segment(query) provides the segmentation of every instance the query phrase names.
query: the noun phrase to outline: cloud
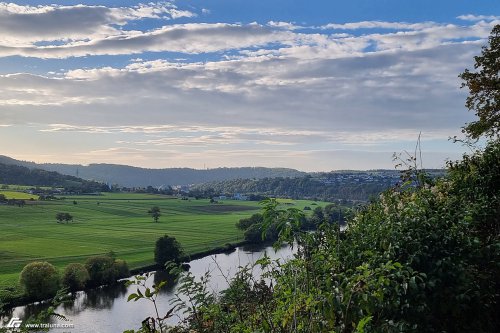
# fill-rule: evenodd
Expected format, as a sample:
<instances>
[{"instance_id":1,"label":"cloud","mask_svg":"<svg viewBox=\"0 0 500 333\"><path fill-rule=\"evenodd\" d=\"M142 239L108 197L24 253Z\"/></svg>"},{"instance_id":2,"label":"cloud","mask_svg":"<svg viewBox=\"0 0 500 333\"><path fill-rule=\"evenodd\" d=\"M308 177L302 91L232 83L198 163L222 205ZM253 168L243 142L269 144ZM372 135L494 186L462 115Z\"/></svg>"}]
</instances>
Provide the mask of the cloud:
<instances>
[{"instance_id":1,"label":"cloud","mask_svg":"<svg viewBox=\"0 0 500 333\"><path fill-rule=\"evenodd\" d=\"M144 52L179 52L191 54L198 54L250 47L272 43L287 42L295 37L282 32L275 32L257 24L242 25L221 23L209 24L193 24L171 25L145 32L137 31L121 32L117 34L85 41L71 41L62 45L37 46L32 44L27 46L7 45L0 45L0 56L9 56L18 55L27 57L52 58L83 57L89 55L107 55L136 54Z\"/></svg>"},{"instance_id":2,"label":"cloud","mask_svg":"<svg viewBox=\"0 0 500 333\"><path fill-rule=\"evenodd\" d=\"M476 21L480 21L484 20L489 21L500 20L500 16L488 15L475 15L469 14L467 15L461 15L457 17L458 19L466 21L471 21L475 22Z\"/></svg>"},{"instance_id":3,"label":"cloud","mask_svg":"<svg viewBox=\"0 0 500 333\"><path fill-rule=\"evenodd\" d=\"M23 47L37 49L33 43L40 42L47 42L51 47L58 44L54 41L62 41L64 45L77 41L86 41L132 33L123 31L115 26L123 26L132 21L140 20L148 18L153 19L174 19L182 17L194 17L194 13L184 10L179 10L173 3L163 2L143 4L131 7L112 7L83 5L65 6L58 5L34 6L24 6L11 3L0 3L0 43L5 47L19 47L21 51Z\"/></svg>"},{"instance_id":4,"label":"cloud","mask_svg":"<svg viewBox=\"0 0 500 333\"><path fill-rule=\"evenodd\" d=\"M170 24L148 30L126 30L130 21L148 17L159 20L175 18L170 6L156 5L114 9L103 7L73 6L67 9L74 13L80 10L88 14L89 32L68 27L68 31L52 32L53 26L41 29L39 35L18 34L16 43L0 40L0 56L17 55L45 58L90 57L77 60L86 65L64 71L44 74L22 73L0 75L2 122L15 125L2 131L31 123L36 124L38 136L65 143L67 137L79 142L85 137L97 147L78 150L79 158L121 163L127 159L145 163L149 159L180 164L199 163L206 157L228 165L259 158L277 165L301 162L305 169L324 168L335 159L320 156L327 154L352 161L359 157L344 151L372 152L381 159L405 145L412 146L421 130L426 143L442 142L460 132L460 127L473 118L464 108L465 92L459 90L458 73L472 66L473 56L478 54L495 21L477 20L462 26L429 22L416 23L372 21L325 25L322 29L311 29L277 21L266 24L212 23ZM43 20L66 7L49 6L29 7L11 7L9 15L40 15ZM135 54L126 65L95 65L93 55L119 55ZM46 45L33 41L41 36L49 41ZM183 54L205 54L192 58ZM176 52L173 56L159 52ZM51 38L61 42L52 43Z\"/></svg>"},{"instance_id":5,"label":"cloud","mask_svg":"<svg viewBox=\"0 0 500 333\"><path fill-rule=\"evenodd\" d=\"M171 3L152 3L147 5L111 8L100 6L58 6L54 5L34 7L3 4L0 8L0 57L19 56L49 59L103 55L139 55L144 52L171 52L189 54L219 53L219 57L235 58L234 51L240 51L240 56L247 57L265 56L270 57L333 58L357 56L367 52L380 51L413 50L429 48L452 42L457 43L466 40L477 40L486 37L497 20L481 21L465 26L427 22L416 23L373 21L342 23L331 23L318 27L305 27L285 22L271 21L264 25L256 23L245 24L235 23L201 23L167 24L156 28L137 30L127 30L127 23L146 18L165 20L178 17L192 17L194 13L181 10ZM374 29L374 33L357 33L361 29ZM351 30L353 34L330 32L336 30ZM311 28L313 32L298 32L306 28ZM390 29L382 34L379 29Z\"/></svg>"},{"instance_id":6,"label":"cloud","mask_svg":"<svg viewBox=\"0 0 500 333\"><path fill-rule=\"evenodd\" d=\"M370 29L380 29L403 30L422 30L422 29L434 27L439 25L433 22L414 23L398 22L374 21L362 21L360 22L353 22L340 24L334 23L330 23L319 27L319 29L326 30L330 29L347 30Z\"/></svg>"},{"instance_id":7,"label":"cloud","mask_svg":"<svg viewBox=\"0 0 500 333\"><path fill-rule=\"evenodd\" d=\"M63 124L51 124L39 131L53 133L118 134L145 134L149 139L142 139L135 141L119 141L123 144L142 146L203 146L239 144L294 145L321 143L331 143L364 146L375 145L397 141L407 141L414 142L420 133L415 130L398 129L386 131L363 131L357 132L339 131L331 132L325 131L295 130L287 128L271 127L264 127L252 128L246 127L196 126L162 125L108 126L87 126ZM441 139L446 139L450 136L440 131L426 131L422 139L423 141Z\"/></svg>"},{"instance_id":8,"label":"cloud","mask_svg":"<svg viewBox=\"0 0 500 333\"><path fill-rule=\"evenodd\" d=\"M463 107L464 95L459 89L457 74L470 65L473 55L477 53L478 45L459 43L415 51L377 52L351 57L335 58L279 56L275 57L244 57L237 59L199 63L175 63L165 60L134 62L123 68L108 67L67 71L63 77L53 77L28 74L0 75L0 92L4 98L0 102L3 108L6 121L11 122L25 117L37 122L80 124L91 119L102 126L140 124L165 124L165 118L174 125L197 124L205 126L242 126L251 128L275 126L289 130L372 132L376 129L446 130L462 126L469 118ZM36 106L43 111L32 112L29 106Z\"/></svg>"}]
</instances>

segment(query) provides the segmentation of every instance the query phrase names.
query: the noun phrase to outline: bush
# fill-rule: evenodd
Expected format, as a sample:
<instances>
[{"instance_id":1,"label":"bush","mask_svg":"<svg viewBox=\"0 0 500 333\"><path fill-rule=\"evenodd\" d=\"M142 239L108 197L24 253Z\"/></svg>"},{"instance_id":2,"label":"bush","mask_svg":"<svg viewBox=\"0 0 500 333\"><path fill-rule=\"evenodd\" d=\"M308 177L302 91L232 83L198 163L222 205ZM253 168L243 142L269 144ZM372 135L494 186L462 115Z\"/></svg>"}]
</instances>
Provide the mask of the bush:
<instances>
[{"instance_id":1,"label":"bush","mask_svg":"<svg viewBox=\"0 0 500 333\"><path fill-rule=\"evenodd\" d=\"M62 281L63 286L68 288L72 291L74 291L83 289L90 278L89 274L85 266L79 263L72 263L67 266L64 271Z\"/></svg>"},{"instance_id":2,"label":"bush","mask_svg":"<svg viewBox=\"0 0 500 333\"><path fill-rule=\"evenodd\" d=\"M85 264L85 268L87 269L90 278L89 283L90 286L97 286L102 285L111 284L115 282L119 279L129 276L129 272L128 267L125 261L121 260L116 260L109 256L101 255L103 256L96 256L88 258Z\"/></svg>"},{"instance_id":3,"label":"bush","mask_svg":"<svg viewBox=\"0 0 500 333\"><path fill-rule=\"evenodd\" d=\"M159 265L165 265L165 263L169 261L173 261L178 262L180 257L183 253L182 248L179 242L173 237L167 236L169 235L164 235L157 240L155 245L154 258L155 262Z\"/></svg>"},{"instance_id":4,"label":"bush","mask_svg":"<svg viewBox=\"0 0 500 333\"><path fill-rule=\"evenodd\" d=\"M114 263L114 266L116 270L118 279L124 278L130 276L130 271L126 262L126 261L120 259L116 259Z\"/></svg>"},{"instance_id":5,"label":"bush","mask_svg":"<svg viewBox=\"0 0 500 333\"><path fill-rule=\"evenodd\" d=\"M262 214L258 213L254 214L249 218L246 218L240 219L238 223L235 225L241 230L246 230L251 226L255 224L262 224L263 222L263 218Z\"/></svg>"},{"instance_id":6,"label":"bush","mask_svg":"<svg viewBox=\"0 0 500 333\"><path fill-rule=\"evenodd\" d=\"M20 275L20 283L24 290L27 296L38 300L53 297L56 293L59 287L59 275L57 270L54 266L47 262L32 262L24 267Z\"/></svg>"}]
</instances>

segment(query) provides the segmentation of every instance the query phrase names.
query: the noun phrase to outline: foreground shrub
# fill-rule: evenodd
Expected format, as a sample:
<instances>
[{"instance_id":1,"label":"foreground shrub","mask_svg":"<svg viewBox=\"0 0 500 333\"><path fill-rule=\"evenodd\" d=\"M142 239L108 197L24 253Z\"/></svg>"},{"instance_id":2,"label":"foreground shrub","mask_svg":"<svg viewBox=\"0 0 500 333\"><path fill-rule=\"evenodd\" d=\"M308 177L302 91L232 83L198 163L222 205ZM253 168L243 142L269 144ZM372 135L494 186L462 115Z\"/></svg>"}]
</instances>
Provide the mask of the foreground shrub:
<instances>
[{"instance_id":1,"label":"foreground shrub","mask_svg":"<svg viewBox=\"0 0 500 333\"><path fill-rule=\"evenodd\" d=\"M74 291L83 289L90 278L89 274L85 266L79 263L74 263L67 265L64 271L62 281L63 286L69 288L69 290Z\"/></svg>"},{"instance_id":2,"label":"foreground shrub","mask_svg":"<svg viewBox=\"0 0 500 333\"><path fill-rule=\"evenodd\" d=\"M20 275L20 283L24 290L27 296L37 300L46 299L54 296L59 288L59 275L57 269L51 264L47 262L32 262L24 267Z\"/></svg>"}]
</instances>

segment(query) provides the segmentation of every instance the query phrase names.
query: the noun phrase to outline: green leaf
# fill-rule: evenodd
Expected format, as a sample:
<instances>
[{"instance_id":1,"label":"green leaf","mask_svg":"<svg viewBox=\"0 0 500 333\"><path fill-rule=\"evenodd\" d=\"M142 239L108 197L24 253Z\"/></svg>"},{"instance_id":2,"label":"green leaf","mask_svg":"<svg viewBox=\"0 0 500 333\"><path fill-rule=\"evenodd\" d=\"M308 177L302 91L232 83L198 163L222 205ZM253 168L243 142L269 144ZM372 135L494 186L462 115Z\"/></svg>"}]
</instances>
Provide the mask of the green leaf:
<instances>
[{"instance_id":1,"label":"green leaf","mask_svg":"<svg viewBox=\"0 0 500 333\"><path fill-rule=\"evenodd\" d=\"M127 299L127 302L133 299L135 300L140 297L136 294L134 293L133 293L129 295Z\"/></svg>"},{"instance_id":2,"label":"green leaf","mask_svg":"<svg viewBox=\"0 0 500 333\"><path fill-rule=\"evenodd\" d=\"M356 329L356 332L359 333L364 333L365 331L364 329L367 324L372 320L373 316L367 316L363 318L358 322Z\"/></svg>"}]
</instances>

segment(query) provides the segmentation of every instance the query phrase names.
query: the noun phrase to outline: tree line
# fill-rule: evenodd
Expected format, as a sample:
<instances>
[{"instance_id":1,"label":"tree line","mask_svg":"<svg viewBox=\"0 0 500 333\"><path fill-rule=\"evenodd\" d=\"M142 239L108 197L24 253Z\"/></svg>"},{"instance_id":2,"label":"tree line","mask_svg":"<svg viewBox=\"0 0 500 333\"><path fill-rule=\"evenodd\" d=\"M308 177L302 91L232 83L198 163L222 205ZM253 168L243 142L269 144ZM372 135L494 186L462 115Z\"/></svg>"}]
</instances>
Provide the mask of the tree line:
<instances>
[{"instance_id":1,"label":"tree line","mask_svg":"<svg viewBox=\"0 0 500 333\"><path fill-rule=\"evenodd\" d=\"M240 193L250 195L256 195L268 197L275 197L297 199L306 199L326 201L332 201L340 199L349 200L357 200L366 201L382 192L395 184L391 181L369 182L359 182L350 180L346 180L335 184L326 184L310 176L297 178L287 178L281 177L275 178L253 179L239 179L208 183L195 186L190 194L205 197L224 195L230 196L235 193Z\"/></svg>"}]
</instances>

